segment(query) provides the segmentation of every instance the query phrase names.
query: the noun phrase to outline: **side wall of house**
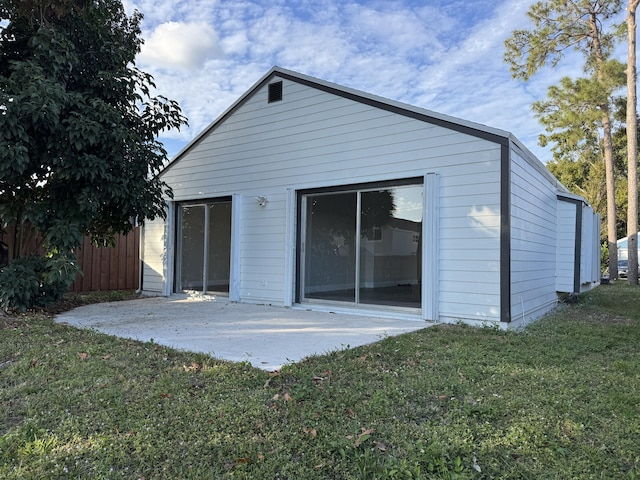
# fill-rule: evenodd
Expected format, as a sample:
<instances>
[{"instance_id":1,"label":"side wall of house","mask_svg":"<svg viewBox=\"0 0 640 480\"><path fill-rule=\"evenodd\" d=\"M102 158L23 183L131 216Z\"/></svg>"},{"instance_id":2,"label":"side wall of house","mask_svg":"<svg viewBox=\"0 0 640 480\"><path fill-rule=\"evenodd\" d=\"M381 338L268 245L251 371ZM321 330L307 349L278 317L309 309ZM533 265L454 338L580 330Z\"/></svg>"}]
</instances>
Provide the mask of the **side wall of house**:
<instances>
[{"instance_id":1,"label":"side wall of house","mask_svg":"<svg viewBox=\"0 0 640 480\"><path fill-rule=\"evenodd\" d=\"M159 218L152 221L148 221L144 224L142 232L142 243L141 254L143 273L142 289L145 293L157 295L165 294L166 280L166 272L168 265L167 245L165 244L167 223Z\"/></svg>"},{"instance_id":2,"label":"side wall of house","mask_svg":"<svg viewBox=\"0 0 640 480\"><path fill-rule=\"evenodd\" d=\"M580 292L587 291L600 283L600 245L599 240L600 218L589 205L582 204L582 236L580 282Z\"/></svg>"},{"instance_id":3,"label":"side wall of house","mask_svg":"<svg viewBox=\"0 0 640 480\"><path fill-rule=\"evenodd\" d=\"M438 173L439 229L428 237L436 244L438 269L438 307L440 321L500 321L500 145L284 79L282 101L267 104L267 86L258 90L197 143L163 174L163 178L173 189L175 202L222 197L235 194L233 207L242 210L237 231L235 262L239 262L239 301L284 305L292 298L296 280L294 259L296 222L295 190L418 177L430 173ZM164 230L160 224L149 224L145 234L145 288L158 288ZM257 196L267 197L266 206L258 206Z\"/></svg>"},{"instance_id":4,"label":"side wall of house","mask_svg":"<svg viewBox=\"0 0 640 480\"><path fill-rule=\"evenodd\" d=\"M559 199L557 200L558 216L557 220L558 236L558 240L556 250L556 290L559 292L574 293L575 285L576 223L576 204Z\"/></svg>"},{"instance_id":5,"label":"side wall of house","mask_svg":"<svg viewBox=\"0 0 640 480\"><path fill-rule=\"evenodd\" d=\"M544 314L554 307L557 302L556 286L557 214L557 186L538 170L535 159L527 159L518 149L512 149L511 154L511 317L513 324L526 323Z\"/></svg>"},{"instance_id":6,"label":"side wall of house","mask_svg":"<svg viewBox=\"0 0 640 480\"><path fill-rule=\"evenodd\" d=\"M557 200L558 216L557 220L558 236L556 266L556 288L559 293L578 293L586 291L599 284L600 278L600 249L599 238L600 218L586 202L579 197L559 195Z\"/></svg>"}]
</instances>

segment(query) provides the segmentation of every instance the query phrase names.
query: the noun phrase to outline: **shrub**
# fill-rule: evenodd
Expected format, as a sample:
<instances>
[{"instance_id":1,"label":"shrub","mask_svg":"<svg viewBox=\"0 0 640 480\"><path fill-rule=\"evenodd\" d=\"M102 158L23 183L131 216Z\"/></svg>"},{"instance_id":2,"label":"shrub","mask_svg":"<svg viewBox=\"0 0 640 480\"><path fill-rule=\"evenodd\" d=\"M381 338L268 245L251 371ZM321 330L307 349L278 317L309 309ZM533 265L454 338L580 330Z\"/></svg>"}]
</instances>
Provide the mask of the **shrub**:
<instances>
[{"instance_id":1,"label":"shrub","mask_svg":"<svg viewBox=\"0 0 640 480\"><path fill-rule=\"evenodd\" d=\"M43 257L35 255L30 255L17 258L8 265L0 269L0 306L4 311L15 310L21 312L36 307L42 307L59 300L69 288L80 270L74 254L53 254L48 257Z\"/></svg>"}]
</instances>

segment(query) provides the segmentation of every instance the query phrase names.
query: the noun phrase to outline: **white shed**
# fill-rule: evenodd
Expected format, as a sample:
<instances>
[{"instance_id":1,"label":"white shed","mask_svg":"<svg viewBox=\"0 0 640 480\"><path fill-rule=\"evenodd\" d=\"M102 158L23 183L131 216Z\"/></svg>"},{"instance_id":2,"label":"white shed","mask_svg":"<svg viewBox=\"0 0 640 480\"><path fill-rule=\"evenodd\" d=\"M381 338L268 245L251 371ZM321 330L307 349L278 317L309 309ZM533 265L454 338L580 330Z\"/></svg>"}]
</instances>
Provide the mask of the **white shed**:
<instances>
[{"instance_id":1,"label":"white shed","mask_svg":"<svg viewBox=\"0 0 640 480\"><path fill-rule=\"evenodd\" d=\"M508 132L429 111L275 67L178 154L161 175L173 191L166 219L145 223L143 235L143 291L148 294L201 293L224 296L235 301L433 321L512 326L533 320L556 306L560 292L581 292L599 283L598 219L584 199L572 195L513 135Z\"/></svg>"}]
</instances>

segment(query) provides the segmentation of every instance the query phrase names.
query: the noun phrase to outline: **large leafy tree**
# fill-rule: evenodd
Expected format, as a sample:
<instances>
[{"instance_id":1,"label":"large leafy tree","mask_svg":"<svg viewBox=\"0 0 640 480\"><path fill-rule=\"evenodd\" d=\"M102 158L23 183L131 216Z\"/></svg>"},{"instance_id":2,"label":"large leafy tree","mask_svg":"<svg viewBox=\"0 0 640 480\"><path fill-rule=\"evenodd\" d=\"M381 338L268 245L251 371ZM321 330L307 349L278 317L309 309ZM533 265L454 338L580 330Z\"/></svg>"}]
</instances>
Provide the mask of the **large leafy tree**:
<instances>
[{"instance_id":1,"label":"large leafy tree","mask_svg":"<svg viewBox=\"0 0 640 480\"><path fill-rule=\"evenodd\" d=\"M140 28L141 14L127 16L119 0L4 0L0 12L7 25L0 33L0 215L4 223L30 221L54 248L76 247L79 243L75 234L91 233L97 241L107 240L115 233L127 233L131 228L131 218L145 219L164 215L163 196L169 189L156 175L168 157L157 136L163 129L178 128L186 122L177 104L160 96L152 97L153 77L135 67L135 57L141 46Z\"/></svg>"},{"instance_id":2,"label":"large leafy tree","mask_svg":"<svg viewBox=\"0 0 640 480\"><path fill-rule=\"evenodd\" d=\"M128 17L120 0L1 0L0 9L0 218L3 225L31 225L42 237L49 255L66 254L79 245L83 235L90 234L97 243L108 244L116 233L126 233L132 229L131 219L145 220L165 215L163 198L172 192L156 175L166 162L167 154L156 136L165 129L178 128L186 122L177 103L160 96L153 96L153 77L135 67L135 58L141 47L140 12ZM15 250L13 258L21 254Z\"/></svg>"},{"instance_id":3,"label":"large leafy tree","mask_svg":"<svg viewBox=\"0 0 640 480\"><path fill-rule=\"evenodd\" d=\"M595 84L605 88L611 82L607 77L611 52L619 30L610 25L612 18L620 12L621 0L550 0L538 2L531 6L527 14L534 28L514 31L506 42L505 61L510 64L513 77L527 80L544 66L557 66L566 51L573 49L582 53L584 57L584 70ZM609 267L611 278L617 278L616 217L614 161L610 99L603 99L603 95L597 94L593 101L593 107L599 112L602 135L603 156L605 167L607 202L607 234L609 254Z\"/></svg>"}]
</instances>

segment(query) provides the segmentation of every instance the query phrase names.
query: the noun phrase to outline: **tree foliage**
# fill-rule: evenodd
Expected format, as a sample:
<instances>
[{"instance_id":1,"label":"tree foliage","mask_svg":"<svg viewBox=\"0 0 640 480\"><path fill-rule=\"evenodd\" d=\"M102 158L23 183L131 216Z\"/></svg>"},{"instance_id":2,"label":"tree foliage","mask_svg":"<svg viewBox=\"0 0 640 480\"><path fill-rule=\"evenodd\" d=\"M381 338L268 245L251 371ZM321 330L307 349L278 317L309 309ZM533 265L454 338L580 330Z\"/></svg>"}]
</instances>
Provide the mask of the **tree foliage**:
<instances>
[{"instance_id":1,"label":"tree foliage","mask_svg":"<svg viewBox=\"0 0 640 480\"><path fill-rule=\"evenodd\" d=\"M514 78L527 80L544 66L556 67L568 49L576 50L585 56L584 70L593 72L598 69L598 64L602 59L610 56L616 40L621 34L620 28L607 29L605 23L611 20L620 12L622 0L551 0L538 2L531 6L527 14L534 28L515 30L506 42L505 60L509 65Z\"/></svg>"},{"instance_id":2,"label":"tree foliage","mask_svg":"<svg viewBox=\"0 0 640 480\"><path fill-rule=\"evenodd\" d=\"M97 242L109 241L115 233L127 233L131 228L131 218L146 219L164 215L163 195L171 193L166 185L155 176L167 159L166 151L156 138L163 129L178 128L186 122L176 103L160 96L152 97L153 78L134 66L135 57L141 47L140 29L141 13L128 18L119 0L10 0L3 3L0 12L7 25L0 33L0 217L4 224L30 222L42 234L50 250L69 250L79 245L83 234L91 234Z\"/></svg>"},{"instance_id":3,"label":"tree foliage","mask_svg":"<svg viewBox=\"0 0 640 480\"><path fill-rule=\"evenodd\" d=\"M120 0L3 0L0 4L0 149L0 219L3 225L32 225L44 240L48 255L67 254L81 243L82 235L89 234L97 244L109 244L116 233L126 233L132 229L131 219L145 220L165 215L164 198L171 195L170 189L156 175L166 162L168 155L156 136L165 129L179 128L187 122L177 103L162 96L153 96L153 77L135 67L135 58L141 47L140 12L127 17Z\"/></svg>"},{"instance_id":4,"label":"tree foliage","mask_svg":"<svg viewBox=\"0 0 640 480\"><path fill-rule=\"evenodd\" d=\"M577 50L584 58L583 69L588 78L578 80L572 85L570 80L565 79L556 94L561 97L571 93L578 102L575 107L565 102L563 110L549 111L549 105L538 104L539 111L551 122L551 131L561 125L561 134L551 138L565 142L557 146L557 151L566 151L569 144L580 145L582 141L594 142L578 132L580 128L594 123L593 116L599 113L602 136L602 152L605 168L607 211L607 243L609 254L609 270L612 278L617 278L616 216L614 158L610 104L613 90L611 69L616 69L610 59L613 47L624 31L622 27L614 25L613 20L619 13L622 6L622 0L550 0L538 2L531 6L527 14L533 25L531 29L515 30L505 42L506 49L504 59L509 63L513 77L527 80L541 68L545 66L556 67L567 50ZM543 142L550 139L546 136L542 138Z\"/></svg>"},{"instance_id":5,"label":"tree foliage","mask_svg":"<svg viewBox=\"0 0 640 480\"><path fill-rule=\"evenodd\" d=\"M534 102L532 108L537 117L545 127L546 134L540 134L539 141L541 146L551 145L554 159L567 158L576 159L584 155L586 149L592 154L603 158L602 118L601 105L615 102L614 94L625 82L625 66L616 60L609 60L605 65L603 81L594 76L586 78L582 77L574 80L568 77L563 77L558 85L549 87L546 99Z\"/></svg>"},{"instance_id":6,"label":"tree foliage","mask_svg":"<svg viewBox=\"0 0 640 480\"><path fill-rule=\"evenodd\" d=\"M585 149L584 155L573 157L558 157L547 163L547 167L555 177L573 193L583 196L600 216L606 221L607 205L604 164L600 156L593 156L591 150ZM618 237L626 236L626 216L627 198L626 156L621 156L622 149L626 149L626 138L622 131L615 131L614 140L615 145L620 144L620 148L616 148L615 174L616 192L615 200L616 206L616 233ZM606 230L601 233L601 242L607 242Z\"/></svg>"}]
</instances>

